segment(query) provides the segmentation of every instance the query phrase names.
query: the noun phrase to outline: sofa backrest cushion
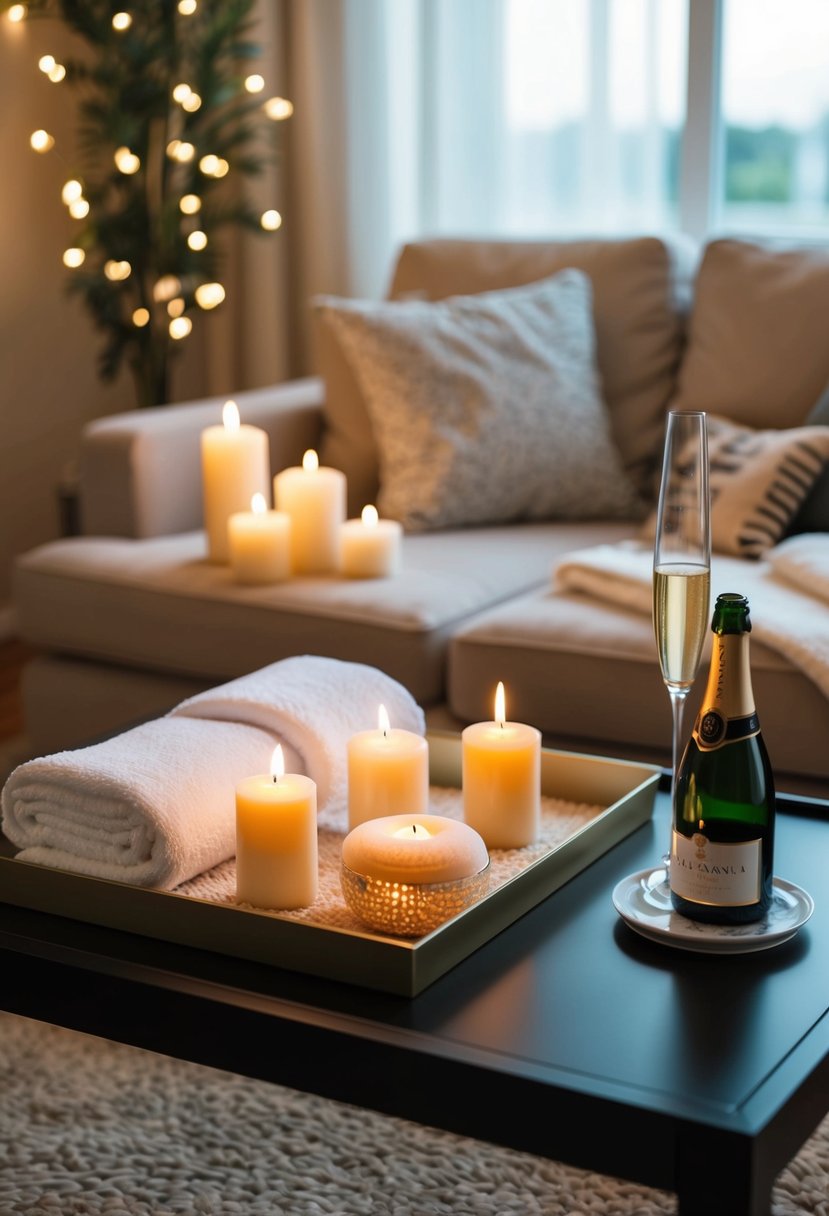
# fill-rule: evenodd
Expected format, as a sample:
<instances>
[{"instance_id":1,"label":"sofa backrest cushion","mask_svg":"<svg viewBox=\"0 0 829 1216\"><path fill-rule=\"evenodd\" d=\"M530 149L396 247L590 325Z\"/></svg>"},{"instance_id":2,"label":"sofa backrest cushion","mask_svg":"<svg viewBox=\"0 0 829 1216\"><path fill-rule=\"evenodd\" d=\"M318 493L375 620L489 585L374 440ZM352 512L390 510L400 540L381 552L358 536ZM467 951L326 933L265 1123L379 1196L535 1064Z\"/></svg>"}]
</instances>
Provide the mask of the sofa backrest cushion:
<instances>
[{"instance_id":1,"label":"sofa backrest cushion","mask_svg":"<svg viewBox=\"0 0 829 1216\"><path fill-rule=\"evenodd\" d=\"M829 250L774 247L726 238L709 243L704 251L695 286L687 349L679 375L679 407L710 411L754 428L791 427L803 425L829 379L829 341L827 337L827 311L829 307Z\"/></svg>"},{"instance_id":2,"label":"sofa backrest cushion","mask_svg":"<svg viewBox=\"0 0 829 1216\"><path fill-rule=\"evenodd\" d=\"M583 270L591 282L598 368L611 420L612 431L626 468L641 490L651 492L653 475L661 450L666 406L676 389L676 377L683 349L684 319L689 305L696 250L687 242L671 244L656 238L549 241L433 239L407 244L400 253L388 294L392 300L416 299L435 300L529 284L569 267ZM325 316L318 313L315 322L317 366L326 384L326 436L322 451L324 461L344 470L349 478L351 511L374 496L378 482L377 452L364 399Z\"/></svg>"},{"instance_id":3,"label":"sofa backrest cushion","mask_svg":"<svg viewBox=\"0 0 829 1216\"><path fill-rule=\"evenodd\" d=\"M363 302L324 297L315 302L346 355L366 403L380 453L379 510L414 531L539 519L630 518L640 514L642 505L611 436L609 414L601 395L596 367L590 281L583 272L573 269L521 287L432 301Z\"/></svg>"}]
</instances>

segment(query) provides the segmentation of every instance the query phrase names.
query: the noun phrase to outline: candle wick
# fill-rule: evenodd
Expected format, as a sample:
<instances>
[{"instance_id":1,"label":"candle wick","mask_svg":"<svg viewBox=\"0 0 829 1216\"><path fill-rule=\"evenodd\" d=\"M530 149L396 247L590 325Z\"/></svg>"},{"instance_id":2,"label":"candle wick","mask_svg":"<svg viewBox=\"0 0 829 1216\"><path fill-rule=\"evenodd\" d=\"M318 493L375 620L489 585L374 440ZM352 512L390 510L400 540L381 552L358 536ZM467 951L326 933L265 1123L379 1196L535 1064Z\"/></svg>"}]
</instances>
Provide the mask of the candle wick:
<instances>
[{"instance_id":1,"label":"candle wick","mask_svg":"<svg viewBox=\"0 0 829 1216\"><path fill-rule=\"evenodd\" d=\"M272 779L274 784L278 784L278 778L277 774L273 774Z\"/></svg>"},{"instance_id":2,"label":"candle wick","mask_svg":"<svg viewBox=\"0 0 829 1216\"><path fill-rule=\"evenodd\" d=\"M416 835L417 833L416 825L414 823L412 826L413 833Z\"/></svg>"}]
</instances>

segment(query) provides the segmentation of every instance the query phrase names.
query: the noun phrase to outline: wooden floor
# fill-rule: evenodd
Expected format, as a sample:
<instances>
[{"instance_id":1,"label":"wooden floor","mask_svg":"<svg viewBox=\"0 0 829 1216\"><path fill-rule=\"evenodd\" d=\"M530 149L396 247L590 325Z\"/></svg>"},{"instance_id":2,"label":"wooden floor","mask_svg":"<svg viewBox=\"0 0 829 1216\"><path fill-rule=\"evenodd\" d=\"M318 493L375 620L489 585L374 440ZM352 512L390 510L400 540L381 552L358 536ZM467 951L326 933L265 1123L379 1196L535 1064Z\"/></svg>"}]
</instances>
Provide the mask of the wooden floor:
<instances>
[{"instance_id":1,"label":"wooden floor","mask_svg":"<svg viewBox=\"0 0 829 1216\"><path fill-rule=\"evenodd\" d=\"M33 653L25 644L16 640L0 642L0 742L23 732L22 708L19 689L22 666Z\"/></svg>"}]
</instances>

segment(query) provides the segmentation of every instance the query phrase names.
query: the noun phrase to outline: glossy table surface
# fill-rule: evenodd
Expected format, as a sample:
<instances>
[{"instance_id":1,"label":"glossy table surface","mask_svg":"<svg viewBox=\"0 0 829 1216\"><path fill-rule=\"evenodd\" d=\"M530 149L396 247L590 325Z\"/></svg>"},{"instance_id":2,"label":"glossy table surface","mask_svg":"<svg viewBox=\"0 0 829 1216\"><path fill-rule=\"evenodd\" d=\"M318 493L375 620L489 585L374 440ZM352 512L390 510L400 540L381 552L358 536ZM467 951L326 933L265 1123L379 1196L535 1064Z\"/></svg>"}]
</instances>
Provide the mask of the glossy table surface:
<instances>
[{"instance_id":1,"label":"glossy table surface","mask_svg":"<svg viewBox=\"0 0 829 1216\"><path fill-rule=\"evenodd\" d=\"M781 799L774 872L811 892L817 905L813 918L792 940L769 951L730 957L692 954L645 941L619 920L610 900L616 881L655 862L668 840L668 798L658 795L655 818L413 1000L393 997L0 904L2 1004L8 1010L308 1090L678 1191L681 1212L757 1216L768 1211L769 1183L829 1109L829 903L825 880L829 843L829 807L822 803ZM714 1200L704 1179L720 1157L730 1179Z\"/></svg>"}]
</instances>

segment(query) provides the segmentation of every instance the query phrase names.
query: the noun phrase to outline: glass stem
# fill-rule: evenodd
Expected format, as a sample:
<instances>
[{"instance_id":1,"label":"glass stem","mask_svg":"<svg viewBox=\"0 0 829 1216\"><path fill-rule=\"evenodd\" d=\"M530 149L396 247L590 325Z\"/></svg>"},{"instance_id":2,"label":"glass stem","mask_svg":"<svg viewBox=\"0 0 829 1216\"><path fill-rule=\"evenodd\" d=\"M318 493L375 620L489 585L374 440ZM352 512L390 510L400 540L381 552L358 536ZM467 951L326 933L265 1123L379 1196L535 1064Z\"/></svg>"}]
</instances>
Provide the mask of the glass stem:
<instances>
[{"instance_id":1,"label":"glass stem","mask_svg":"<svg viewBox=\"0 0 829 1216\"><path fill-rule=\"evenodd\" d=\"M690 689L672 686L668 686L668 691L670 699L672 712L672 763L671 786L671 818L669 842L667 853L663 860L666 866L670 864L670 858L677 783L682 735L682 724L686 699Z\"/></svg>"}]
</instances>

